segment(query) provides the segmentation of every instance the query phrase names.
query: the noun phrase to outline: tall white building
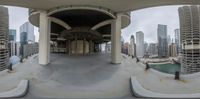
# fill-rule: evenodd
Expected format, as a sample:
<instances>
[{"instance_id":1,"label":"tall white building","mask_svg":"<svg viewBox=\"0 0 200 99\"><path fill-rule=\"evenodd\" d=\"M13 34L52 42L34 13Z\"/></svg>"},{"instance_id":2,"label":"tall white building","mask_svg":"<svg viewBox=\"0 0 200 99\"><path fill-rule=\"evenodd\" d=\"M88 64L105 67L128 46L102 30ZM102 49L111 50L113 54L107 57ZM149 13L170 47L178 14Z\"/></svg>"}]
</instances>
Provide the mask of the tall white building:
<instances>
[{"instance_id":1,"label":"tall white building","mask_svg":"<svg viewBox=\"0 0 200 99\"><path fill-rule=\"evenodd\" d=\"M182 6L184 7L179 7L178 12L179 10L180 28L180 34L182 50L182 57L181 68L182 72L186 73L187 74L198 72L200 72L200 33L199 35L200 31L200 13L199 8L200 10L200 6Z\"/></svg>"},{"instance_id":2,"label":"tall white building","mask_svg":"<svg viewBox=\"0 0 200 99\"><path fill-rule=\"evenodd\" d=\"M30 43L35 42L34 28L34 27L31 23L27 22L24 23L24 24L20 26L20 36L22 32L23 33L27 33L27 42L32 42Z\"/></svg>"},{"instance_id":3,"label":"tall white building","mask_svg":"<svg viewBox=\"0 0 200 99\"><path fill-rule=\"evenodd\" d=\"M180 39L180 29L175 29L175 36L174 34L175 39L175 43L177 46L177 55L179 53L181 48Z\"/></svg>"},{"instance_id":4,"label":"tall white building","mask_svg":"<svg viewBox=\"0 0 200 99\"><path fill-rule=\"evenodd\" d=\"M136 49L135 38L133 34L130 39L130 55L134 57L136 56Z\"/></svg>"},{"instance_id":5,"label":"tall white building","mask_svg":"<svg viewBox=\"0 0 200 99\"><path fill-rule=\"evenodd\" d=\"M144 33L141 31L140 31L136 33L136 56L139 57L143 57L144 55Z\"/></svg>"}]
</instances>

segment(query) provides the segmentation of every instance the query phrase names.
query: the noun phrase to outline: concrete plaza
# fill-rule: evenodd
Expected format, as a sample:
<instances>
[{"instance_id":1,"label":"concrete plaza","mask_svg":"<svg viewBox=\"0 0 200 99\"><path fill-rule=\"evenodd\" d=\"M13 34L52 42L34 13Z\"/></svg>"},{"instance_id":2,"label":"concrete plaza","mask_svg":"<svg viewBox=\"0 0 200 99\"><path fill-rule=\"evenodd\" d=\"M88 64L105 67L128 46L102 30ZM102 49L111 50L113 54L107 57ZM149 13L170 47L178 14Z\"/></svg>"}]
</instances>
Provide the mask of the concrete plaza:
<instances>
[{"instance_id":1,"label":"concrete plaza","mask_svg":"<svg viewBox=\"0 0 200 99\"><path fill-rule=\"evenodd\" d=\"M70 56L62 54L51 54L51 64L44 66L38 65L38 59L37 55L31 57L21 64L15 65L13 73L9 73L5 72L0 73L0 92L6 91L15 87L21 79L26 79L30 80L30 87L28 95L26 97L34 97L57 98L113 98L128 97L132 97L132 93L130 87L130 76L135 74L137 72L133 72L135 68L132 63L132 65L127 61L125 56L123 59L123 63L118 65L110 64L110 54L96 54L84 56Z\"/></svg>"},{"instance_id":2,"label":"concrete plaza","mask_svg":"<svg viewBox=\"0 0 200 99\"><path fill-rule=\"evenodd\" d=\"M130 77L132 76L136 77L140 84L146 89L154 92L168 94L181 94L200 93L200 87L198 86L200 82L199 74L181 76L181 80L174 80L174 75L165 74L151 69L147 71L144 70L145 66L141 63L135 63L136 60L122 54L122 63L117 65L111 64L110 59L110 54L103 53L98 53L96 54L81 56L70 56L62 54L51 54L51 64L44 66L38 64L38 57L39 56L35 55L29 58L23 63L18 64L14 67L14 71L11 73L5 72L7 71L0 72L0 92L4 92L15 88L22 79L26 79L30 81L30 84L28 94L24 97L31 97L54 98L123 98L133 98L130 83Z\"/></svg>"}]
</instances>

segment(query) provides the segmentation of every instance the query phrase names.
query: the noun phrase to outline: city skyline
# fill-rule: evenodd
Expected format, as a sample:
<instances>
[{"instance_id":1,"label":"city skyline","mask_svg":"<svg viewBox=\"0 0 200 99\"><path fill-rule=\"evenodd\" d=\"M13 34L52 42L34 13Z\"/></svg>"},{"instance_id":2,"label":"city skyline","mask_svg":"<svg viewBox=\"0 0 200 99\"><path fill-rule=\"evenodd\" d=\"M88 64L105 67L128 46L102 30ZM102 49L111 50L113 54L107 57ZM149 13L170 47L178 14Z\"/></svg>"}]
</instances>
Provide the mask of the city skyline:
<instances>
[{"instance_id":1,"label":"city skyline","mask_svg":"<svg viewBox=\"0 0 200 99\"><path fill-rule=\"evenodd\" d=\"M169 29L167 30L169 31L168 34L172 37L173 37L175 28L176 29L179 28L179 24L178 9L179 6L163 6L159 7L155 7L138 10L132 12L131 15L132 20L133 20L130 25L126 28L122 30L122 35L126 43L130 41L130 36L132 35L136 36L135 32L136 33L138 31L142 31L145 33L145 37L144 38L146 42L151 43L156 43L157 41L157 34L156 30L157 28L157 24L164 24L168 25ZM9 20L10 18L9 25L9 29L16 29L17 31L17 41L20 41L19 26L28 21L28 9L26 8L14 7L10 6L6 6L9 10ZM35 36L35 40L37 43L39 36L38 28L36 26L34 29ZM169 15L171 19L169 21ZM148 16L148 17L145 16L149 15ZM153 37L152 35L153 32Z\"/></svg>"}]
</instances>

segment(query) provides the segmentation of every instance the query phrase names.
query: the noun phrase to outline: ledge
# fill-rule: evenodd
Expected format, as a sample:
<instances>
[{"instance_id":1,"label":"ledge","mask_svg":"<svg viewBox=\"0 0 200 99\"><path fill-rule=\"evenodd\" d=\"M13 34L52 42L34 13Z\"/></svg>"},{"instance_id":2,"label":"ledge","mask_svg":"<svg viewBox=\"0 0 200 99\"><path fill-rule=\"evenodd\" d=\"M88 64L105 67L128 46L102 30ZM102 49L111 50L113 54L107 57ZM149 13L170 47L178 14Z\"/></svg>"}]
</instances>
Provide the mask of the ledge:
<instances>
[{"instance_id":1,"label":"ledge","mask_svg":"<svg viewBox=\"0 0 200 99\"><path fill-rule=\"evenodd\" d=\"M146 89L142 87L142 85L140 84L136 78L137 77L131 77L131 88L134 95L138 97L149 98L200 98L200 93L188 94L167 94L154 92Z\"/></svg>"},{"instance_id":2,"label":"ledge","mask_svg":"<svg viewBox=\"0 0 200 99\"><path fill-rule=\"evenodd\" d=\"M26 95L27 91L28 91L28 87L29 83L28 80L21 80L18 86L15 88L9 91L0 93L0 98L16 98L21 97L25 95Z\"/></svg>"}]
</instances>

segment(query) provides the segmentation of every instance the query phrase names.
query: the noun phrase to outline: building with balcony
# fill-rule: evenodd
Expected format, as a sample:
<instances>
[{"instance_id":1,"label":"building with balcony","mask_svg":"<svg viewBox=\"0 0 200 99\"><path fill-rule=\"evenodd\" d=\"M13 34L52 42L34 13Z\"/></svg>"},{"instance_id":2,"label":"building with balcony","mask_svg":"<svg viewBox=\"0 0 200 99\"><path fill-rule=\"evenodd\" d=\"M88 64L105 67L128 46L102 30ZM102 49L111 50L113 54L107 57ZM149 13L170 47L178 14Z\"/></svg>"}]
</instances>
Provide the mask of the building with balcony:
<instances>
[{"instance_id":1,"label":"building with balcony","mask_svg":"<svg viewBox=\"0 0 200 99\"><path fill-rule=\"evenodd\" d=\"M9 32L8 27L9 17L8 12L8 8L1 6L0 7L0 14L1 12L0 17L0 71L4 70L8 67L9 63L9 56L8 51L9 51L8 47L8 43L9 37L8 38L9 34L8 36Z\"/></svg>"},{"instance_id":2,"label":"building with balcony","mask_svg":"<svg viewBox=\"0 0 200 99\"><path fill-rule=\"evenodd\" d=\"M179 13L180 21L180 34L182 50L182 60L181 64L182 68L181 68L183 73L188 73L186 74L198 72L200 71L200 36L200 28L199 30L200 22L200 18L199 14L200 14L199 10L200 6L183 6L178 9Z\"/></svg>"}]
</instances>

